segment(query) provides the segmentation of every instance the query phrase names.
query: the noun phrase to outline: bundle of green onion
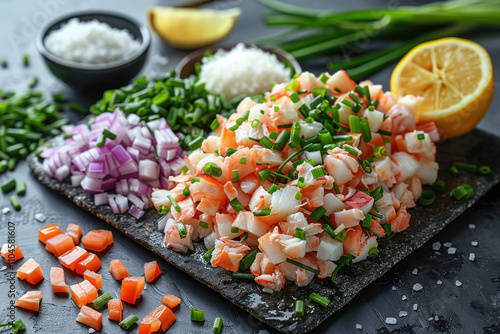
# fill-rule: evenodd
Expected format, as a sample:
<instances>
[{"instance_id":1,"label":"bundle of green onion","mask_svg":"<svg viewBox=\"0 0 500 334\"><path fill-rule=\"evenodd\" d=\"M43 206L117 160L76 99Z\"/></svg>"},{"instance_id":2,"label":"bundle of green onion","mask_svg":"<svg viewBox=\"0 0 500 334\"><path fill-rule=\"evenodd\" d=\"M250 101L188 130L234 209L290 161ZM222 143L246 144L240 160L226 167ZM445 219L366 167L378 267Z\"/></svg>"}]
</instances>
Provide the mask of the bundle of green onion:
<instances>
[{"instance_id":1,"label":"bundle of green onion","mask_svg":"<svg viewBox=\"0 0 500 334\"><path fill-rule=\"evenodd\" d=\"M37 147L44 143L47 137L55 136L61 133L60 127L66 124L68 120L62 116L62 105L53 103L49 100L43 98L43 93L31 91L18 93L8 92L0 92L0 173L4 172L6 169L13 170L19 160L24 159L31 152L37 149ZM55 96L53 100L58 100Z\"/></svg>"},{"instance_id":2,"label":"bundle of green onion","mask_svg":"<svg viewBox=\"0 0 500 334\"><path fill-rule=\"evenodd\" d=\"M193 139L206 136L211 130L210 126L218 114L229 116L235 109L240 100L234 101L229 101L222 95L209 93L205 88L205 84L196 77L181 79L174 77L176 72L172 71L165 76L148 81L146 77L140 77L130 84L119 89L106 91L101 99L90 107L91 114L98 115L105 112L112 112L115 108L119 108L127 115L131 113L137 114L143 120L153 120L161 117L165 117L169 125L174 131L183 133L185 135L181 140L181 146L186 150Z\"/></svg>"},{"instance_id":3,"label":"bundle of green onion","mask_svg":"<svg viewBox=\"0 0 500 334\"><path fill-rule=\"evenodd\" d=\"M348 69L349 76L354 80L358 80L401 58L415 46L425 41L462 34L480 26L489 26L498 27L500 23L500 3L496 1L480 0L457 0L438 2L420 6L408 6L377 8L344 11L318 10L286 4L276 0L258 0L273 11L265 16L265 24L274 27L289 27L289 30L254 41L261 44L278 46L290 53L297 59L301 60L321 54L336 53L347 60L329 64L329 71L333 72L340 69ZM382 49L368 52L363 52L373 45L382 40ZM395 45L386 43L390 41L400 41ZM360 49L360 44L365 46Z\"/></svg>"}]
</instances>

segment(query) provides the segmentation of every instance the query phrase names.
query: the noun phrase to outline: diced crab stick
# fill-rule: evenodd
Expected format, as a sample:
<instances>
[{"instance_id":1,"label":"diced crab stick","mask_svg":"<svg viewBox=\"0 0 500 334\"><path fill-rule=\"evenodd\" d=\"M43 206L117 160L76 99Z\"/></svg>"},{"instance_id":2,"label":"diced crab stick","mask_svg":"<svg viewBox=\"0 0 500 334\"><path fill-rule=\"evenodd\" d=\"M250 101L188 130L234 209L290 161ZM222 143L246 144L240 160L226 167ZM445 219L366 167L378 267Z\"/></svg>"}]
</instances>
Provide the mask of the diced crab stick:
<instances>
[{"instance_id":1,"label":"diced crab stick","mask_svg":"<svg viewBox=\"0 0 500 334\"><path fill-rule=\"evenodd\" d=\"M71 297L78 307L81 307L87 304L87 295L85 291L80 285L81 284L75 284L70 286L71 292Z\"/></svg>"},{"instance_id":2,"label":"diced crab stick","mask_svg":"<svg viewBox=\"0 0 500 334\"><path fill-rule=\"evenodd\" d=\"M181 299L174 295L170 294L167 295L164 295L162 299L162 304L167 306L168 308L173 309L181 304Z\"/></svg>"},{"instance_id":3,"label":"diced crab stick","mask_svg":"<svg viewBox=\"0 0 500 334\"><path fill-rule=\"evenodd\" d=\"M76 264L76 272L81 275L83 275L86 270L89 270L95 272L99 269L100 269L102 265L100 260L98 256L96 254L90 253L86 257Z\"/></svg>"},{"instance_id":4,"label":"diced crab stick","mask_svg":"<svg viewBox=\"0 0 500 334\"><path fill-rule=\"evenodd\" d=\"M40 303L42 296L42 292L40 291L28 291L20 298L16 300L14 305L25 309L37 312L39 311Z\"/></svg>"},{"instance_id":5,"label":"diced crab stick","mask_svg":"<svg viewBox=\"0 0 500 334\"><path fill-rule=\"evenodd\" d=\"M161 321L150 315L146 315L141 322L139 326L139 334L147 334L156 333L156 331L158 331L161 326Z\"/></svg>"},{"instance_id":6,"label":"diced crab stick","mask_svg":"<svg viewBox=\"0 0 500 334\"><path fill-rule=\"evenodd\" d=\"M157 263L157 261L153 261L151 262L145 263L144 266L145 278L147 282L151 282L157 278L161 273L161 271Z\"/></svg>"},{"instance_id":7,"label":"diced crab stick","mask_svg":"<svg viewBox=\"0 0 500 334\"><path fill-rule=\"evenodd\" d=\"M344 201L344 204L361 211L366 214L370 211L373 206L373 201L375 200L371 196L366 194L363 192L358 190L352 197Z\"/></svg>"},{"instance_id":8,"label":"diced crab stick","mask_svg":"<svg viewBox=\"0 0 500 334\"><path fill-rule=\"evenodd\" d=\"M79 225L70 223L67 227L66 230L65 234L69 236L73 239L74 244L77 245L79 244L82 233L82 230L80 226Z\"/></svg>"},{"instance_id":9,"label":"diced crab stick","mask_svg":"<svg viewBox=\"0 0 500 334\"><path fill-rule=\"evenodd\" d=\"M58 257L59 262L65 267L71 270L75 270L78 263L79 262L83 259L88 256L88 252L84 249L78 246L77 246Z\"/></svg>"},{"instance_id":10,"label":"diced crab stick","mask_svg":"<svg viewBox=\"0 0 500 334\"><path fill-rule=\"evenodd\" d=\"M164 305L160 305L160 306L153 311L152 311L150 315L159 320L160 320L161 324L161 328L163 332L167 331L168 328L175 322L176 318L176 317L173 312L169 308Z\"/></svg>"},{"instance_id":11,"label":"diced crab stick","mask_svg":"<svg viewBox=\"0 0 500 334\"><path fill-rule=\"evenodd\" d=\"M119 259L115 259L111 261L109 271L115 280L121 280L127 277L129 277L129 273L128 271L123 265Z\"/></svg>"},{"instance_id":12,"label":"diced crab stick","mask_svg":"<svg viewBox=\"0 0 500 334\"><path fill-rule=\"evenodd\" d=\"M84 282L79 283L80 287L84 290L87 296L87 304L92 302L93 301L97 298L98 298L98 295L96 287L86 280L82 281Z\"/></svg>"},{"instance_id":13,"label":"diced crab stick","mask_svg":"<svg viewBox=\"0 0 500 334\"><path fill-rule=\"evenodd\" d=\"M40 242L46 243L47 240L57 235L62 233L61 229L57 226L53 224L51 224L39 229L38 237Z\"/></svg>"},{"instance_id":14,"label":"diced crab stick","mask_svg":"<svg viewBox=\"0 0 500 334\"><path fill-rule=\"evenodd\" d=\"M100 252L110 245L114 242L112 232L108 230L104 230L94 230L89 232L82 238L82 242L85 249L91 250L96 252Z\"/></svg>"},{"instance_id":15,"label":"diced crab stick","mask_svg":"<svg viewBox=\"0 0 500 334\"><path fill-rule=\"evenodd\" d=\"M7 243L4 243L1 249L0 253L7 263L13 263L20 259L22 259L24 256L21 251L19 247L16 245L11 244Z\"/></svg>"},{"instance_id":16,"label":"diced crab stick","mask_svg":"<svg viewBox=\"0 0 500 334\"><path fill-rule=\"evenodd\" d=\"M121 301L122 300L116 299L112 299L107 302L108 313L108 319L116 322L120 322L122 321L122 317L123 305Z\"/></svg>"},{"instance_id":17,"label":"diced crab stick","mask_svg":"<svg viewBox=\"0 0 500 334\"><path fill-rule=\"evenodd\" d=\"M135 304L136 300L140 298L145 285L145 281L143 277L127 277L123 279L121 289L120 298L121 300L131 304Z\"/></svg>"},{"instance_id":18,"label":"diced crab stick","mask_svg":"<svg viewBox=\"0 0 500 334\"><path fill-rule=\"evenodd\" d=\"M52 253L57 257L58 257L75 247L73 240L70 236L61 233L51 238L46 240L46 250Z\"/></svg>"},{"instance_id":19,"label":"diced crab stick","mask_svg":"<svg viewBox=\"0 0 500 334\"><path fill-rule=\"evenodd\" d=\"M36 261L31 258L23 264L17 271L17 277L22 280L26 280L30 284L34 285L43 280L44 276L42 270L40 266Z\"/></svg>"},{"instance_id":20,"label":"diced crab stick","mask_svg":"<svg viewBox=\"0 0 500 334\"><path fill-rule=\"evenodd\" d=\"M90 282L91 284L95 286L97 290L101 289L102 287L102 275L96 273L90 270L86 270L83 275L84 275L84 280L86 280Z\"/></svg>"},{"instance_id":21,"label":"diced crab stick","mask_svg":"<svg viewBox=\"0 0 500 334\"><path fill-rule=\"evenodd\" d=\"M52 267L50 273L50 278L52 289L54 293L68 293L69 291L69 286L66 284L64 270L61 268L56 267Z\"/></svg>"},{"instance_id":22,"label":"diced crab stick","mask_svg":"<svg viewBox=\"0 0 500 334\"><path fill-rule=\"evenodd\" d=\"M82 306L78 315L76 319L76 321L88 326L96 330L96 331L100 331L100 330L102 326L102 314L99 312L91 308L86 306Z\"/></svg>"}]
</instances>

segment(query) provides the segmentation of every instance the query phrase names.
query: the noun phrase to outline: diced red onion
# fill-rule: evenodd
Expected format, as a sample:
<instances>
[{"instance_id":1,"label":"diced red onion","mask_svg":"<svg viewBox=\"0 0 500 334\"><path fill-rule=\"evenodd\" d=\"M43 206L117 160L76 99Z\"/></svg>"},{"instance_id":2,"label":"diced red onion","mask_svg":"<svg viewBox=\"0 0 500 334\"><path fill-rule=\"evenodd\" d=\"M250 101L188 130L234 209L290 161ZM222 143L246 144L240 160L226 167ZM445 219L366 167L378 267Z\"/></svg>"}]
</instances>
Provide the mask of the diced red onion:
<instances>
[{"instance_id":1,"label":"diced red onion","mask_svg":"<svg viewBox=\"0 0 500 334\"><path fill-rule=\"evenodd\" d=\"M115 201L119 211L114 213L123 213L127 211L129 209L128 200L125 196L121 195L117 195L115 198Z\"/></svg>"},{"instance_id":2,"label":"diced red onion","mask_svg":"<svg viewBox=\"0 0 500 334\"><path fill-rule=\"evenodd\" d=\"M94 195L94 205L99 206L104 204L108 204L108 193L100 193Z\"/></svg>"},{"instance_id":3,"label":"diced red onion","mask_svg":"<svg viewBox=\"0 0 500 334\"><path fill-rule=\"evenodd\" d=\"M127 197L129 201L139 208L142 209L144 209L145 203L138 197L134 194L133 193L129 193Z\"/></svg>"},{"instance_id":4,"label":"diced red onion","mask_svg":"<svg viewBox=\"0 0 500 334\"><path fill-rule=\"evenodd\" d=\"M139 220L145 213L145 212L136 206L134 205L132 205L130 209L129 208L128 213L135 217L135 218Z\"/></svg>"},{"instance_id":5,"label":"diced red onion","mask_svg":"<svg viewBox=\"0 0 500 334\"><path fill-rule=\"evenodd\" d=\"M70 170L68 166L64 165L60 167L59 167L54 174L54 176L58 181L62 181L63 180L70 175Z\"/></svg>"},{"instance_id":6,"label":"diced red onion","mask_svg":"<svg viewBox=\"0 0 500 334\"><path fill-rule=\"evenodd\" d=\"M81 185L81 182L85 176L85 174L75 174L71 176L71 183L73 187L77 187Z\"/></svg>"}]
</instances>

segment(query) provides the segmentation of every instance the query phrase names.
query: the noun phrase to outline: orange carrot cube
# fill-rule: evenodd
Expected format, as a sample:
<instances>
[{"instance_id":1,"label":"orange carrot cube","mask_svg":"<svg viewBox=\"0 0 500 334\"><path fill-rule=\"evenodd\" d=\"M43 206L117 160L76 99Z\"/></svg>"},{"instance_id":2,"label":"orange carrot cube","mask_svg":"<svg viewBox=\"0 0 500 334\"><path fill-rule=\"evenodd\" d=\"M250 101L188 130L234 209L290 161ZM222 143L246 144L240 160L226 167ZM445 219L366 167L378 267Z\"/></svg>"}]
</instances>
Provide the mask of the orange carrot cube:
<instances>
[{"instance_id":1,"label":"orange carrot cube","mask_svg":"<svg viewBox=\"0 0 500 334\"><path fill-rule=\"evenodd\" d=\"M120 322L122 321L122 317L123 305L120 299L111 299L108 303L107 305L108 309L108 319L113 321Z\"/></svg>"},{"instance_id":2,"label":"orange carrot cube","mask_svg":"<svg viewBox=\"0 0 500 334\"><path fill-rule=\"evenodd\" d=\"M61 268L56 267L52 267L50 273L50 278L52 289L54 293L68 293L69 291L69 286L66 284L64 270Z\"/></svg>"},{"instance_id":3,"label":"orange carrot cube","mask_svg":"<svg viewBox=\"0 0 500 334\"><path fill-rule=\"evenodd\" d=\"M70 250L74 248L75 246L71 237L65 234L59 234L47 240L46 241L46 250L52 253L57 257L58 257Z\"/></svg>"},{"instance_id":4,"label":"orange carrot cube","mask_svg":"<svg viewBox=\"0 0 500 334\"><path fill-rule=\"evenodd\" d=\"M58 257L59 262L65 267L71 270L75 270L78 263L86 257L88 256L88 252L84 249L78 246L77 246L62 255Z\"/></svg>"},{"instance_id":5,"label":"orange carrot cube","mask_svg":"<svg viewBox=\"0 0 500 334\"><path fill-rule=\"evenodd\" d=\"M53 224L51 224L39 229L38 237L40 242L46 243L47 240L57 235L62 233L61 229L57 226Z\"/></svg>"},{"instance_id":6,"label":"orange carrot cube","mask_svg":"<svg viewBox=\"0 0 500 334\"><path fill-rule=\"evenodd\" d=\"M10 244L8 243L4 243L1 249L0 253L7 263L13 263L20 259L24 257L20 249L17 245Z\"/></svg>"},{"instance_id":7,"label":"orange carrot cube","mask_svg":"<svg viewBox=\"0 0 500 334\"><path fill-rule=\"evenodd\" d=\"M78 315L76 319L76 321L86 325L96 330L96 331L100 331L100 330L102 326L102 314L99 312L91 308L86 306L82 306Z\"/></svg>"},{"instance_id":8,"label":"orange carrot cube","mask_svg":"<svg viewBox=\"0 0 500 334\"><path fill-rule=\"evenodd\" d=\"M108 230L94 230L87 233L82 239L83 246L87 249L98 252L103 251L106 247L110 245L114 242L112 232Z\"/></svg>"},{"instance_id":9,"label":"orange carrot cube","mask_svg":"<svg viewBox=\"0 0 500 334\"><path fill-rule=\"evenodd\" d=\"M161 325L161 324L160 320L159 320L154 317L150 315L146 315L141 322L139 326L139 334L147 334L156 333L159 329Z\"/></svg>"},{"instance_id":10,"label":"orange carrot cube","mask_svg":"<svg viewBox=\"0 0 500 334\"><path fill-rule=\"evenodd\" d=\"M70 286L71 292L71 296L74 301L78 307L81 307L87 304L87 295L85 291L80 285L81 284L75 284Z\"/></svg>"},{"instance_id":11,"label":"orange carrot cube","mask_svg":"<svg viewBox=\"0 0 500 334\"><path fill-rule=\"evenodd\" d=\"M172 294L168 294L168 295L163 296L162 300L162 304L167 306L168 308L173 309L181 304L181 299Z\"/></svg>"},{"instance_id":12,"label":"orange carrot cube","mask_svg":"<svg viewBox=\"0 0 500 334\"><path fill-rule=\"evenodd\" d=\"M69 236L73 239L74 244L77 245L79 244L80 238L82 234L82 230L80 226L75 224L69 223L66 229L66 230L65 234Z\"/></svg>"},{"instance_id":13,"label":"orange carrot cube","mask_svg":"<svg viewBox=\"0 0 500 334\"><path fill-rule=\"evenodd\" d=\"M141 294L143 290L145 285L145 281L143 277L127 277L123 279L121 289L120 298L121 300L131 304L135 304L136 300L141 297Z\"/></svg>"},{"instance_id":14,"label":"orange carrot cube","mask_svg":"<svg viewBox=\"0 0 500 334\"><path fill-rule=\"evenodd\" d=\"M40 291L27 291L21 298L17 299L14 305L25 309L37 312L39 311L40 303L42 296L42 292Z\"/></svg>"},{"instance_id":15,"label":"orange carrot cube","mask_svg":"<svg viewBox=\"0 0 500 334\"><path fill-rule=\"evenodd\" d=\"M161 328L163 332L167 331L168 328L175 322L176 318L174 314L169 308L164 305L161 305L153 311L150 315L159 320L160 320L161 324Z\"/></svg>"},{"instance_id":16,"label":"orange carrot cube","mask_svg":"<svg viewBox=\"0 0 500 334\"><path fill-rule=\"evenodd\" d=\"M34 285L43 280L44 276L42 270L40 266L36 261L31 258L23 264L17 271L17 277L22 280L26 280L30 284Z\"/></svg>"},{"instance_id":17,"label":"orange carrot cube","mask_svg":"<svg viewBox=\"0 0 500 334\"><path fill-rule=\"evenodd\" d=\"M145 263L144 266L145 278L147 282L151 282L157 278L161 273L161 271L157 263L157 261L153 261L151 262Z\"/></svg>"},{"instance_id":18,"label":"orange carrot cube","mask_svg":"<svg viewBox=\"0 0 500 334\"><path fill-rule=\"evenodd\" d=\"M124 278L129 276L129 272L128 271L123 265L119 259L115 259L110 262L110 267L109 271L115 280L121 280Z\"/></svg>"},{"instance_id":19,"label":"orange carrot cube","mask_svg":"<svg viewBox=\"0 0 500 334\"><path fill-rule=\"evenodd\" d=\"M76 266L76 272L81 275L87 270L93 271L96 272L102 266L101 262L99 258L96 254L90 253L89 254L89 255L80 261Z\"/></svg>"},{"instance_id":20,"label":"orange carrot cube","mask_svg":"<svg viewBox=\"0 0 500 334\"><path fill-rule=\"evenodd\" d=\"M83 275L84 275L84 280L86 280L90 282L91 284L95 286L97 290L101 289L102 287L102 275L101 275L89 270L86 270Z\"/></svg>"}]
</instances>

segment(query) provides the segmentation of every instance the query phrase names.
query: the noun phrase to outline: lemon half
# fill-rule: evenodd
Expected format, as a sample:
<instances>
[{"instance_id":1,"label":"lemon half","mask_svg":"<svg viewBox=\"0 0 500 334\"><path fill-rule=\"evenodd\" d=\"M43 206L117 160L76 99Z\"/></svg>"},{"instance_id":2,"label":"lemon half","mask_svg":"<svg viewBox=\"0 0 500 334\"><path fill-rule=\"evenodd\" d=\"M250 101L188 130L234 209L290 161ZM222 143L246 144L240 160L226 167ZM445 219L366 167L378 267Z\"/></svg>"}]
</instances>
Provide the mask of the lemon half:
<instances>
[{"instance_id":1,"label":"lemon half","mask_svg":"<svg viewBox=\"0 0 500 334\"><path fill-rule=\"evenodd\" d=\"M445 38L421 44L412 49L399 63L394 70L391 77L391 89L398 97L410 94L424 97L418 108L419 122L425 122L434 121L439 129L443 138L455 137L471 131L480 121L489 109L494 94L494 78L491 60L487 51L477 43L468 40L457 38Z\"/></svg>"}]
</instances>

